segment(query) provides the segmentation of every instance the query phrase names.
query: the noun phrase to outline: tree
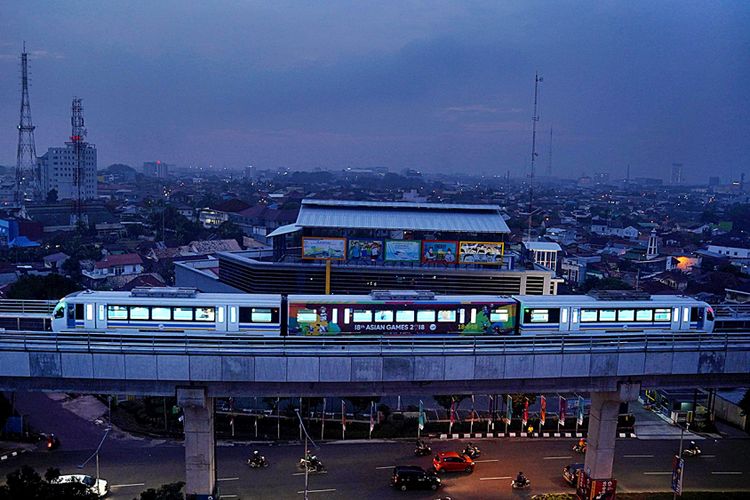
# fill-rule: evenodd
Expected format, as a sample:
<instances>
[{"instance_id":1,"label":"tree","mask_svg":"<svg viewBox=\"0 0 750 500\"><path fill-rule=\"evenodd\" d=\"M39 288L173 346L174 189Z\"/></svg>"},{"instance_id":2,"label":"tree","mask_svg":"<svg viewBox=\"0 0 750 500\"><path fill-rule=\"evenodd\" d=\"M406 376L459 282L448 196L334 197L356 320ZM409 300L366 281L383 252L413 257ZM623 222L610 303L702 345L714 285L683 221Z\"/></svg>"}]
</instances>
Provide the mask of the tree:
<instances>
[{"instance_id":1,"label":"tree","mask_svg":"<svg viewBox=\"0 0 750 500\"><path fill-rule=\"evenodd\" d=\"M46 202L49 203L56 203L58 200L58 190L54 188L47 193L46 198Z\"/></svg>"},{"instance_id":2,"label":"tree","mask_svg":"<svg viewBox=\"0 0 750 500\"><path fill-rule=\"evenodd\" d=\"M369 410L372 401L377 404L380 400L380 397L346 397L345 399L349 401L356 412L364 412L365 410Z\"/></svg>"},{"instance_id":3,"label":"tree","mask_svg":"<svg viewBox=\"0 0 750 500\"><path fill-rule=\"evenodd\" d=\"M750 389L748 389L745 394L741 401L739 402L739 406L742 411L742 415L746 415L750 414Z\"/></svg>"},{"instance_id":4,"label":"tree","mask_svg":"<svg viewBox=\"0 0 750 500\"><path fill-rule=\"evenodd\" d=\"M25 465L23 467L7 475L5 485L0 486L0 500L91 500L95 500L99 497L85 485L79 482L74 482L55 484L51 482L61 475L57 469L48 469L43 479L32 467Z\"/></svg>"},{"instance_id":5,"label":"tree","mask_svg":"<svg viewBox=\"0 0 750 500\"><path fill-rule=\"evenodd\" d=\"M242 229L236 224L231 221L224 221L215 231L216 236L220 239L234 239L241 245L244 237L244 233Z\"/></svg>"},{"instance_id":6,"label":"tree","mask_svg":"<svg viewBox=\"0 0 750 500\"><path fill-rule=\"evenodd\" d=\"M182 493L182 489L185 483L183 482L176 482L162 485L158 490L156 489L150 488L140 493L139 500L184 500L184 494Z\"/></svg>"},{"instance_id":7,"label":"tree","mask_svg":"<svg viewBox=\"0 0 750 500\"><path fill-rule=\"evenodd\" d=\"M587 292L593 289L600 290L631 290L632 287L620 279L609 277L601 278L591 277L586 279L586 280L582 286L582 291Z\"/></svg>"},{"instance_id":8,"label":"tree","mask_svg":"<svg viewBox=\"0 0 750 500\"><path fill-rule=\"evenodd\" d=\"M7 298L12 299L43 300L56 300L76 291L81 290L81 287L74 281L64 276L57 274L52 274L45 276L39 276L27 275L23 276L9 287Z\"/></svg>"},{"instance_id":9,"label":"tree","mask_svg":"<svg viewBox=\"0 0 750 500\"><path fill-rule=\"evenodd\" d=\"M467 395L434 395L433 398L440 406L449 411L454 401L457 407L460 403L460 402L471 396Z\"/></svg>"}]
</instances>

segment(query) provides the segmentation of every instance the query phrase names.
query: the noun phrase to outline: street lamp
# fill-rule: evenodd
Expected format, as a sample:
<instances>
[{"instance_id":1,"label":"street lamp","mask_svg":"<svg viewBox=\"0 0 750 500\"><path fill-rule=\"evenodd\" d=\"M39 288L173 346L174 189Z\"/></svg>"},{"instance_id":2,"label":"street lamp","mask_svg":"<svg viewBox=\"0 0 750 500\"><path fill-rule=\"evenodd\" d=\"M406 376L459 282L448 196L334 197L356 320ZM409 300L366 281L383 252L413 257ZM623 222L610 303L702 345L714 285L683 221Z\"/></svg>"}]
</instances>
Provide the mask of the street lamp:
<instances>
[{"instance_id":1,"label":"street lamp","mask_svg":"<svg viewBox=\"0 0 750 500\"><path fill-rule=\"evenodd\" d=\"M308 500L309 478L309 471L308 452L308 439L316 449L318 447L309 435L301 417L299 409L295 409L295 412L299 420L301 428L304 432L304 475L305 479L304 488L304 500Z\"/></svg>"},{"instance_id":2,"label":"street lamp","mask_svg":"<svg viewBox=\"0 0 750 500\"><path fill-rule=\"evenodd\" d=\"M105 430L105 432L99 444L93 454L88 458L81 464L76 467L79 469L83 469L92 458L96 458L96 483L95 481L97 495L101 495L99 488L100 467L99 460L99 453L101 448L111 429L111 422Z\"/></svg>"}]
</instances>

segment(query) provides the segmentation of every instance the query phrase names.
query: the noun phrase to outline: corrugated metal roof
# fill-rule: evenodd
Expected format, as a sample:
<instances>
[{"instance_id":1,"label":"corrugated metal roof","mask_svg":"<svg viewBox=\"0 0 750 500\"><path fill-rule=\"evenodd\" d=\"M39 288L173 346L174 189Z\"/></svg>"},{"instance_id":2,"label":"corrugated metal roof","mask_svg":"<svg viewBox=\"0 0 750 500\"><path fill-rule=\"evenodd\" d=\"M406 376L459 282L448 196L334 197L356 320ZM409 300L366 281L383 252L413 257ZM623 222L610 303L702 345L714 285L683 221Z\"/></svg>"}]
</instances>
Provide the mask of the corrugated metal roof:
<instances>
[{"instance_id":1,"label":"corrugated metal roof","mask_svg":"<svg viewBox=\"0 0 750 500\"><path fill-rule=\"evenodd\" d=\"M272 232L265 237L270 238L299 231L303 228L296 224L290 224L284 225L279 227Z\"/></svg>"},{"instance_id":2,"label":"corrugated metal roof","mask_svg":"<svg viewBox=\"0 0 750 500\"><path fill-rule=\"evenodd\" d=\"M526 248L530 250L551 251L561 251L562 249L558 243L552 242L532 241L534 242L523 242L523 244Z\"/></svg>"},{"instance_id":3,"label":"corrugated metal roof","mask_svg":"<svg viewBox=\"0 0 750 500\"><path fill-rule=\"evenodd\" d=\"M509 233L510 231L502 215L502 208L496 205L444 204L424 203L374 202L365 202L330 200L303 200L296 224L302 227L348 228L373 229L468 232L485 233Z\"/></svg>"}]
</instances>

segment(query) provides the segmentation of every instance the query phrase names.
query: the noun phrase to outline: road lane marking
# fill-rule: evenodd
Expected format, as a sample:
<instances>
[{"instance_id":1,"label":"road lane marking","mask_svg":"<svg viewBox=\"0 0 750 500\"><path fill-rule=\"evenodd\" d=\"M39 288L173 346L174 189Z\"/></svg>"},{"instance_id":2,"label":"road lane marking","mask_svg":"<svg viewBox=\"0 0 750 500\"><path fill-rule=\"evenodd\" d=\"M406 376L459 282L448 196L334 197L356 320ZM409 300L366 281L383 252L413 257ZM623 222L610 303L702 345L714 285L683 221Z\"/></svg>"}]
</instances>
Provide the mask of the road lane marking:
<instances>
[{"instance_id":1,"label":"road lane marking","mask_svg":"<svg viewBox=\"0 0 750 500\"><path fill-rule=\"evenodd\" d=\"M654 472L643 472L644 475L672 475L672 471L656 471Z\"/></svg>"},{"instance_id":2,"label":"road lane marking","mask_svg":"<svg viewBox=\"0 0 750 500\"><path fill-rule=\"evenodd\" d=\"M711 474L714 475L742 475L743 473L744 472L736 471L712 471Z\"/></svg>"},{"instance_id":3,"label":"road lane marking","mask_svg":"<svg viewBox=\"0 0 750 500\"><path fill-rule=\"evenodd\" d=\"M704 458L714 458L717 456L715 455L700 455Z\"/></svg>"},{"instance_id":4,"label":"road lane marking","mask_svg":"<svg viewBox=\"0 0 750 500\"><path fill-rule=\"evenodd\" d=\"M647 455L643 454L645 455L624 455L624 458L652 458L655 456L653 455Z\"/></svg>"},{"instance_id":5,"label":"road lane marking","mask_svg":"<svg viewBox=\"0 0 750 500\"><path fill-rule=\"evenodd\" d=\"M503 480L512 479L511 476L505 476L501 477L485 477L479 478L480 481L491 480Z\"/></svg>"},{"instance_id":6,"label":"road lane marking","mask_svg":"<svg viewBox=\"0 0 750 500\"><path fill-rule=\"evenodd\" d=\"M219 499L232 498L238 498L238 495L227 495L221 494L219 497Z\"/></svg>"},{"instance_id":7,"label":"road lane marking","mask_svg":"<svg viewBox=\"0 0 750 500\"><path fill-rule=\"evenodd\" d=\"M551 456L543 457L544 460L556 460L569 459L573 457L569 455L567 456Z\"/></svg>"},{"instance_id":8,"label":"road lane marking","mask_svg":"<svg viewBox=\"0 0 750 500\"><path fill-rule=\"evenodd\" d=\"M124 484L112 485L111 488L121 488L132 487L145 486L145 483L132 483L128 484Z\"/></svg>"},{"instance_id":9,"label":"road lane marking","mask_svg":"<svg viewBox=\"0 0 750 500\"><path fill-rule=\"evenodd\" d=\"M387 469L391 469L396 467L392 465L390 466L380 466L375 468L376 470Z\"/></svg>"},{"instance_id":10,"label":"road lane marking","mask_svg":"<svg viewBox=\"0 0 750 500\"><path fill-rule=\"evenodd\" d=\"M238 477L232 477L230 478L219 478L216 480L221 481L233 481L241 479Z\"/></svg>"},{"instance_id":11,"label":"road lane marking","mask_svg":"<svg viewBox=\"0 0 750 500\"><path fill-rule=\"evenodd\" d=\"M475 463L482 463L497 462L500 460L498 459L486 459L484 460L474 460Z\"/></svg>"},{"instance_id":12,"label":"road lane marking","mask_svg":"<svg viewBox=\"0 0 750 500\"><path fill-rule=\"evenodd\" d=\"M319 472L310 471L309 473L310 475L321 474L327 474L327 471L323 471ZM303 472L294 473L291 475L296 476L300 476L305 474L304 470Z\"/></svg>"},{"instance_id":13,"label":"road lane marking","mask_svg":"<svg viewBox=\"0 0 750 500\"><path fill-rule=\"evenodd\" d=\"M331 488L327 489L307 490L308 493L318 493L333 492L337 490L334 488ZM306 492L303 490L296 492L299 494L303 494Z\"/></svg>"}]
</instances>

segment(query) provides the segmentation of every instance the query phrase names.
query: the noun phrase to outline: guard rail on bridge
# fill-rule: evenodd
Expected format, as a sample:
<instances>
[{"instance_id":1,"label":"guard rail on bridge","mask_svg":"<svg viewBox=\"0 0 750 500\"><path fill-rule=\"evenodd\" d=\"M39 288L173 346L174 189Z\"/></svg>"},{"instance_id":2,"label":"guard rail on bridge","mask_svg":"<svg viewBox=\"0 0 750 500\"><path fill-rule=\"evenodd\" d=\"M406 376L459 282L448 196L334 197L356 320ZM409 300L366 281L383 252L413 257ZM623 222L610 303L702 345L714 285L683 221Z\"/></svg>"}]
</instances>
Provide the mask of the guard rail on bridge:
<instances>
[{"instance_id":1,"label":"guard rail on bridge","mask_svg":"<svg viewBox=\"0 0 750 500\"><path fill-rule=\"evenodd\" d=\"M5 299L0 299L0 316L7 317L15 317L19 315L23 317L29 317L48 318L52 315L54 308L58 301L40 300L27 300Z\"/></svg>"}]
</instances>

